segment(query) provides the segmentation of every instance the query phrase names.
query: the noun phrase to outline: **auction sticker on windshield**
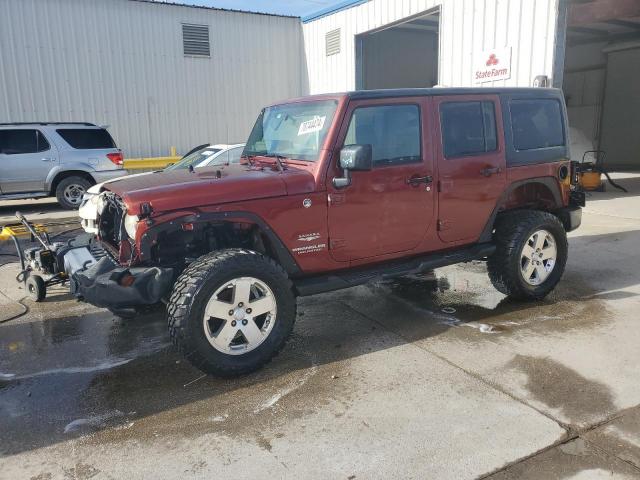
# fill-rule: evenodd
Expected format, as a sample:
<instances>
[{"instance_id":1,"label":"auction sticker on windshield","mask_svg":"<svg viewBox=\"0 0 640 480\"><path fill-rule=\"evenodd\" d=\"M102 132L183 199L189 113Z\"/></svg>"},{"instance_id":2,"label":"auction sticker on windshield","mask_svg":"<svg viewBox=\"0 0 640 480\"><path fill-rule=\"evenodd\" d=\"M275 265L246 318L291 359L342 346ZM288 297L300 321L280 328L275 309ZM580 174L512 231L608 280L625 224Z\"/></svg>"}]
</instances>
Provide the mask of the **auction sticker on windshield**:
<instances>
[{"instance_id":1,"label":"auction sticker on windshield","mask_svg":"<svg viewBox=\"0 0 640 480\"><path fill-rule=\"evenodd\" d=\"M301 123L299 128L298 135L299 136L316 132L320 131L323 129L326 119L326 115L321 117L316 117L310 120Z\"/></svg>"}]
</instances>

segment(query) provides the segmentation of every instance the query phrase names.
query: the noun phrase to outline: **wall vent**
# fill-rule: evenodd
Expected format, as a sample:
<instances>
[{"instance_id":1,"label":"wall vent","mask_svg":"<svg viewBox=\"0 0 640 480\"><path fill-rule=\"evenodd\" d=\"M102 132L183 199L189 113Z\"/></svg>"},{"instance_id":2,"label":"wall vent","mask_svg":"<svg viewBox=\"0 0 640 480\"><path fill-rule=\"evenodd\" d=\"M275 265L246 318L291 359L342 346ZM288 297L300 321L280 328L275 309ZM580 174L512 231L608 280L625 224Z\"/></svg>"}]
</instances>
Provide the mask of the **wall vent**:
<instances>
[{"instance_id":1,"label":"wall vent","mask_svg":"<svg viewBox=\"0 0 640 480\"><path fill-rule=\"evenodd\" d=\"M326 56L334 55L340 53L341 45L341 29L340 28L330 31L326 35Z\"/></svg>"},{"instance_id":2,"label":"wall vent","mask_svg":"<svg viewBox=\"0 0 640 480\"><path fill-rule=\"evenodd\" d=\"M183 42L184 56L193 56L210 57L209 25L182 24Z\"/></svg>"}]
</instances>

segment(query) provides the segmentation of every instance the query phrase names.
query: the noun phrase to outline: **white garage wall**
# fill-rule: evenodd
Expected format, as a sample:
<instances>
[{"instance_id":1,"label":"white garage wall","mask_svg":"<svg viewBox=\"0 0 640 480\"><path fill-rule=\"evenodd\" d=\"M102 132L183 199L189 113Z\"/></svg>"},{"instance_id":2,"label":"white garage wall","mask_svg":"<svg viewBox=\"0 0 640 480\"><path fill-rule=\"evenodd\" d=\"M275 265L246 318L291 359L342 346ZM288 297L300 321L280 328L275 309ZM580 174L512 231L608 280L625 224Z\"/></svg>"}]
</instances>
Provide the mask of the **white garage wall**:
<instances>
[{"instance_id":1,"label":"white garage wall","mask_svg":"<svg viewBox=\"0 0 640 480\"><path fill-rule=\"evenodd\" d=\"M531 86L536 75L552 76L555 44L556 23L559 0L371 0L367 2L305 23L303 27L310 93L321 93L354 90L356 73L355 66L355 36L414 15L440 7L441 15L439 61L439 84L447 86L473 86L472 77L475 56L481 55L484 50L512 46L512 74L509 80L484 83L483 86ZM337 28L341 29L342 48L340 54L325 56L325 33Z\"/></svg>"},{"instance_id":2,"label":"white garage wall","mask_svg":"<svg viewBox=\"0 0 640 480\"><path fill-rule=\"evenodd\" d=\"M172 144L183 153L195 146L207 142L241 142L245 140L261 107L277 100L301 95L307 92L301 24L298 18L253 14L125 0L0 0L0 122L41 121L84 121L110 125L110 131L127 157L165 155ZM183 56L182 23L204 24L210 27L211 58L196 58Z\"/></svg>"}]
</instances>

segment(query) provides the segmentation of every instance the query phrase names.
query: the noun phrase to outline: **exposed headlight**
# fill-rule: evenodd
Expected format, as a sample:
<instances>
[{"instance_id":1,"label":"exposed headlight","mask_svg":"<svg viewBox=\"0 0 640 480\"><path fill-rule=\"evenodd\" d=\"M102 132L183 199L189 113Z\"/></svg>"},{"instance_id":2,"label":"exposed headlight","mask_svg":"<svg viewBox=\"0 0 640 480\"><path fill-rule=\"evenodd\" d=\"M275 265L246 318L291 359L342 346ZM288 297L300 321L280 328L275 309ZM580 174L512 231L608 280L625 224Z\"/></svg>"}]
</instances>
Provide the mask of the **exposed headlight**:
<instances>
[{"instance_id":1,"label":"exposed headlight","mask_svg":"<svg viewBox=\"0 0 640 480\"><path fill-rule=\"evenodd\" d=\"M134 215L125 215L124 222L124 227L126 232L131 239L135 239L136 235L137 227L139 220L138 216Z\"/></svg>"}]
</instances>

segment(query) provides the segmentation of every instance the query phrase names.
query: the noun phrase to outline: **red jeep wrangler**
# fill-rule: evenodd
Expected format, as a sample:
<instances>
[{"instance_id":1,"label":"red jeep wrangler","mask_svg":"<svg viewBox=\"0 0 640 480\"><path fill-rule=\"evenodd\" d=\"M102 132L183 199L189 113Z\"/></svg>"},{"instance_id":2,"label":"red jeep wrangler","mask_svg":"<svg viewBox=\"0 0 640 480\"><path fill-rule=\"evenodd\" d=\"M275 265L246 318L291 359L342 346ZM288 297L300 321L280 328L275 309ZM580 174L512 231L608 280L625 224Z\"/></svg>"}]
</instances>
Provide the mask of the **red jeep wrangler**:
<instances>
[{"instance_id":1,"label":"red jeep wrangler","mask_svg":"<svg viewBox=\"0 0 640 480\"><path fill-rule=\"evenodd\" d=\"M422 89L367 91L302 98L265 108L258 117L243 154L244 164L183 171L163 171L106 184L99 198L99 239L87 246L97 261L70 273L73 293L86 301L122 313L166 300L169 331L173 342L195 366L208 373L229 376L250 372L265 364L283 347L296 319L296 297L320 293L475 259L486 259L490 280L500 292L518 299L541 299L557 285L567 262L567 232L579 227L584 195L574 190L568 148L566 108L560 90L539 89Z\"/></svg>"}]
</instances>

